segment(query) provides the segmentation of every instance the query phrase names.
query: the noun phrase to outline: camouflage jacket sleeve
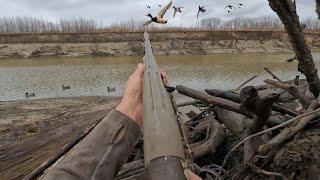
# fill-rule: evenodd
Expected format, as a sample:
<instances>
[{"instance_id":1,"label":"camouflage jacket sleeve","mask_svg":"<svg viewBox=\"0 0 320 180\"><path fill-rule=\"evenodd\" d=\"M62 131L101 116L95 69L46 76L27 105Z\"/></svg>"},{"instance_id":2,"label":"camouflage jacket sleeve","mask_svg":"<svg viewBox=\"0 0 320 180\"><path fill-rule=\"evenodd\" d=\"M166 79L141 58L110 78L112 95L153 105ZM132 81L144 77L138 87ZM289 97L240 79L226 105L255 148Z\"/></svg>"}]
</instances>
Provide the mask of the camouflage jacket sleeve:
<instances>
[{"instance_id":1,"label":"camouflage jacket sleeve","mask_svg":"<svg viewBox=\"0 0 320 180\"><path fill-rule=\"evenodd\" d=\"M54 180L57 179L61 180L84 179L114 179L117 173L128 158L129 154L141 135L141 131L138 125L131 119L122 113L116 110L112 110L90 134L77 145L72 150L49 169L45 173L40 179Z\"/></svg>"}]
</instances>

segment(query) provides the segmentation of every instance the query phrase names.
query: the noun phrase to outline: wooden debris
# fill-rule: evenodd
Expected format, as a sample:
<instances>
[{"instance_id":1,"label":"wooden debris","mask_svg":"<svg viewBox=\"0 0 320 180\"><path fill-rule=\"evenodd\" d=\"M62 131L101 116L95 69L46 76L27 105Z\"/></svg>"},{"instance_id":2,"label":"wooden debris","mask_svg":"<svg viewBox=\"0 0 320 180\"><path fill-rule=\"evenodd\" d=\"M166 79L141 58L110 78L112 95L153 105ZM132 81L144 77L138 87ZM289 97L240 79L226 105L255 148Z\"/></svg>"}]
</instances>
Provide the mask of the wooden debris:
<instances>
[{"instance_id":1,"label":"wooden debris","mask_svg":"<svg viewBox=\"0 0 320 180\"><path fill-rule=\"evenodd\" d=\"M249 79L241 84L238 88L235 89L235 91L238 91L244 86L259 76L260 75L255 75Z\"/></svg>"},{"instance_id":2,"label":"wooden debris","mask_svg":"<svg viewBox=\"0 0 320 180\"><path fill-rule=\"evenodd\" d=\"M208 104L210 104L225 108L226 109L239 113L251 118L254 116L249 112L240 108L240 104L220 98L214 97L202 92L201 92L181 85L176 87L177 91L181 94L200 100Z\"/></svg>"},{"instance_id":3,"label":"wooden debris","mask_svg":"<svg viewBox=\"0 0 320 180\"><path fill-rule=\"evenodd\" d=\"M288 84L283 83L268 79L266 80L264 80L264 82L278 88L285 90L293 96L300 100L300 101L305 109L306 109L310 106L311 102L306 96L299 91L297 87L288 85Z\"/></svg>"},{"instance_id":4,"label":"wooden debris","mask_svg":"<svg viewBox=\"0 0 320 180\"><path fill-rule=\"evenodd\" d=\"M280 78L273 73L267 68L264 68L264 70L270 74L273 78L274 79L280 82L283 82Z\"/></svg>"}]
</instances>

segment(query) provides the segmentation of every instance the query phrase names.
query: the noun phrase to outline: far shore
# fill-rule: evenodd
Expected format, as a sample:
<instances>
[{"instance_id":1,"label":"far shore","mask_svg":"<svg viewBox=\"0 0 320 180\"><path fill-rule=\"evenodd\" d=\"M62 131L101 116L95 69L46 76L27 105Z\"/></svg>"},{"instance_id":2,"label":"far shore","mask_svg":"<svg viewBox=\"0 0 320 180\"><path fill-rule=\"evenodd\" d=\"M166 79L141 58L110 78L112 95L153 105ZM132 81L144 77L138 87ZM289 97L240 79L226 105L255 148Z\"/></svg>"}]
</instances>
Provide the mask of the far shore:
<instances>
[{"instance_id":1,"label":"far shore","mask_svg":"<svg viewBox=\"0 0 320 180\"><path fill-rule=\"evenodd\" d=\"M144 52L143 47L143 36L142 32L98 32L96 33L38 33L0 34L0 58L24 58L47 57L66 57L111 56L142 56ZM151 32L151 41L155 55L208 55L222 53L275 53L292 52L292 47L287 35L284 31L168 31L166 32ZM320 38L319 33L312 33L310 32L305 35L310 48L314 51L320 51Z\"/></svg>"}]
</instances>

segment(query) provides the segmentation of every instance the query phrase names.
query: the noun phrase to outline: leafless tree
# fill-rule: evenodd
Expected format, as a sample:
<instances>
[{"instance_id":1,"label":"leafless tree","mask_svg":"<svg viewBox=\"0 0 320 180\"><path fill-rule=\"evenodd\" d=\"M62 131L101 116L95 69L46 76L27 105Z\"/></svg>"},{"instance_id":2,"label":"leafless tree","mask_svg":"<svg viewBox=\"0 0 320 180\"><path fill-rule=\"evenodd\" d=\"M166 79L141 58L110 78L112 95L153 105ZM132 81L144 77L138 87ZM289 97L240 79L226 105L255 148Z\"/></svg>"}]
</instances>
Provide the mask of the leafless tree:
<instances>
[{"instance_id":1,"label":"leafless tree","mask_svg":"<svg viewBox=\"0 0 320 180\"><path fill-rule=\"evenodd\" d=\"M221 19L219 18L206 18L208 19L203 19L201 22L201 27L204 28L214 29L218 29L221 23Z\"/></svg>"},{"instance_id":2,"label":"leafless tree","mask_svg":"<svg viewBox=\"0 0 320 180\"><path fill-rule=\"evenodd\" d=\"M311 52L308 46L304 36L303 29L300 23L298 15L296 11L296 8L292 0L268 0L270 5L271 9L277 13L283 24L291 42L297 58L299 62L298 70L303 73L306 77L311 91L317 98L319 96L320 88L320 81L319 77L317 73L318 71L315 66Z\"/></svg>"},{"instance_id":3,"label":"leafless tree","mask_svg":"<svg viewBox=\"0 0 320 180\"><path fill-rule=\"evenodd\" d=\"M318 15L319 20L320 18L320 0L316 0L316 11Z\"/></svg>"}]
</instances>

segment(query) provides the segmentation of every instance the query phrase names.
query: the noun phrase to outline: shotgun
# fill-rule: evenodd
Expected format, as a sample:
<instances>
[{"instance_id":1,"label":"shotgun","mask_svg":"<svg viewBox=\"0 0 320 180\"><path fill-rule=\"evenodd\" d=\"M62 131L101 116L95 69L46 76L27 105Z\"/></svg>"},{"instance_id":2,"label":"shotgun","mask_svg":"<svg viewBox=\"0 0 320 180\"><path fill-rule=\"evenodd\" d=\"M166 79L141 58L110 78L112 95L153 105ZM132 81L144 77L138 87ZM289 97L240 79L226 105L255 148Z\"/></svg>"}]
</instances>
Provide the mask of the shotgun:
<instances>
[{"instance_id":1,"label":"shotgun","mask_svg":"<svg viewBox=\"0 0 320 180\"><path fill-rule=\"evenodd\" d=\"M144 54L143 62L145 66L143 81L143 118L144 122L143 126L144 138L144 155L146 174L147 180L185 180L186 178L184 173L185 155L181 132L179 128L179 124L176 113L169 94L166 89L163 83L161 73L153 55L151 44L149 39L149 35L146 31L144 34Z\"/></svg>"}]
</instances>

